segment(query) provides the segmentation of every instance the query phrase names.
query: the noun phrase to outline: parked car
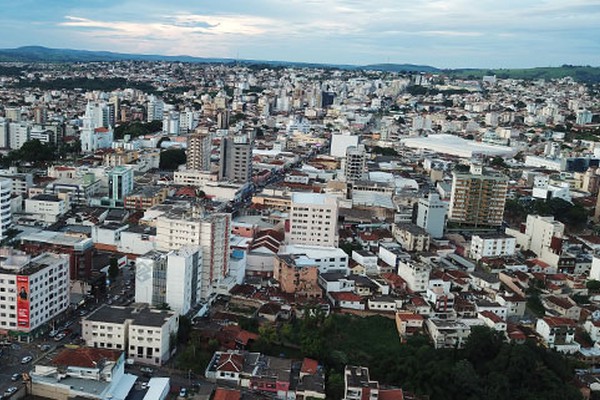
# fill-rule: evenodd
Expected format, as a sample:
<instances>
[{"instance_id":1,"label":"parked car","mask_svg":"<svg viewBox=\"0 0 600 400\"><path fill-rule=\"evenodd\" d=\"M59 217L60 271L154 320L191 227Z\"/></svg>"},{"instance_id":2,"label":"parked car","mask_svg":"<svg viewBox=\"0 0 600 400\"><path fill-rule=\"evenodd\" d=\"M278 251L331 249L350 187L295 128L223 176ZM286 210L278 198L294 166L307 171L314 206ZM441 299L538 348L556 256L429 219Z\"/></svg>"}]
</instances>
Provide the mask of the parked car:
<instances>
[{"instance_id":1,"label":"parked car","mask_svg":"<svg viewBox=\"0 0 600 400\"><path fill-rule=\"evenodd\" d=\"M20 373L16 373L11 376L11 381L17 381L21 379L22 377Z\"/></svg>"},{"instance_id":2,"label":"parked car","mask_svg":"<svg viewBox=\"0 0 600 400\"><path fill-rule=\"evenodd\" d=\"M143 367L139 369L141 370L140 371L145 374L149 375L153 374L154 370L151 368L147 367Z\"/></svg>"},{"instance_id":3,"label":"parked car","mask_svg":"<svg viewBox=\"0 0 600 400\"><path fill-rule=\"evenodd\" d=\"M57 330L53 330L49 333L49 337L53 338L54 337L60 332Z\"/></svg>"},{"instance_id":4,"label":"parked car","mask_svg":"<svg viewBox=\"0 0 600 400\"><path fill-rule=\"evenodd\" d=\"M17 393L18 388L13 386L11 387L10 387L4 392L4 396L8 396L6 397L12 396L16 391Z\"/></svg>"},{"instance_id":5,"label":"parked car","mask_svg":"<svg viewBox=\"0 0 600 400\"><path fill-rule=\"evenodd\" d=\"M31 356L26 356L22 358L21 363L22 364L26 364L32 361L33 359L33 357Z\"/></svg>"},{"instance_id":6,"label":"parked car","mask_svg":"<svg viewBox=\"0 0 600 400\"><path fill-rule=\"evenodd\" d=\"M62 333L57 334L54 339L54 340L58 342L59 341L60 341L66 337L66 334L64 332L60 332Z\"/></svg>"},{"instance_id":7,"label":"parked car","mask_svg":"<svg viewBox=\"0 0 600 400\"><path fill-rule=\"evenodd\" d=\"M185 387L181 387L179 393L179 397L180 397L184 398L187 397L187 389Z\"/></svg>"}]
</instances>

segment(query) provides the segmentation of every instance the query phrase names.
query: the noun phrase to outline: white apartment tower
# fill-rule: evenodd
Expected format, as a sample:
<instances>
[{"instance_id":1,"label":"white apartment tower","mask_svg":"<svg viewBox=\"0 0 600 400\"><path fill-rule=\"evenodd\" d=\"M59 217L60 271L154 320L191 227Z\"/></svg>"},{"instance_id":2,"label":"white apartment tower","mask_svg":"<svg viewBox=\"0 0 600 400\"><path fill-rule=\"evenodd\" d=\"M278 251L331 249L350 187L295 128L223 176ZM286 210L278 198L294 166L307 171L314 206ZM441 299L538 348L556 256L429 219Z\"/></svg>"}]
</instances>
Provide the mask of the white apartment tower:
<instances>
[{"instance_id":1,"label":"white apartment tower","mask_svg":"<svg viewBox=\"0 0 600 400\"><path fill-rule=\"evenodd\" d=\"M250 181L252 177L252 138L246 134L244 135L229 136L221 138L219 172L218 177L220 181L224 180L241 183L246 183Z\"/></svg>"},{"instance_id":2,"label":"white apartment tower","mask_svg":"<svg viewBox=\"0 0 600 400\"><path fill-rule=\"evenodd\" d=\"M418 202L418 208L416 224L422 228L434 238L440 238L443 236L448 210L448 202L442 201L437 193L430 193L427 198L421 198Z\"/></svg>"},{"instance_id":3,"label":"white apartment tower","mask_svg":"<svg viewBox=\"0 0 600 400\"><path fill-rule=\"evenodd\" d=\"M323 194L292 192L289 230L287 234L287 242L291 244L296 244L329 247L337 247L338 243L337 221L338 217L338 206L337 199L333 196Z\"/></svg>"},{"instance_id":4,"label":"white apartment tower","mask_svg":"<svg viewBox=\"0 0 600 400\"><path fill-rule=\"evenodd\" d=\"M11 201L12 185L12 180L7 178L0 178L0 240L3 240L6 236L6 232L12 225Z\"/></svg>"},{"instance_id":5,"label":"white apartment tower","mask_svg":"<svg viewBox=\"0 0 600 400\"><path fill-rule=\"evenodd\" d=\"M146 303L156 307L168 305L170 309L184 315L197 304L201 294L199 281L202 264L202 252L199 247L186 247L176 251L152 251L141 256L136 259L136 282L135 299L136 303Z\"/></svg>"}]
</instances>

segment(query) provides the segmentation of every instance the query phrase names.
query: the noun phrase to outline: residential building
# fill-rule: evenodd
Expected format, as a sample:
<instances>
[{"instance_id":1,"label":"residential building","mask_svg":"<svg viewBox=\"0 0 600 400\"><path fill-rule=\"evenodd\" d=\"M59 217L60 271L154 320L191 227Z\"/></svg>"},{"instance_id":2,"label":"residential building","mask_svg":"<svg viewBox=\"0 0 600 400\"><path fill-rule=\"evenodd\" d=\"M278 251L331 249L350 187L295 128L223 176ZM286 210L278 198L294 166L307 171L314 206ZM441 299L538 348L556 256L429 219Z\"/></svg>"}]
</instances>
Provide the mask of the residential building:
<instances>
[{"instance_id":1,"label":"residential building","mask_svg":"<svg viewBox=\"0 0 600 400\"><path fill-rule=\"evenodd\" d=\"M135 296L136 303L147 303L154 307L166 306L182 315L184 315L198 303L203 294L201 293L202 261L203 251L197 246L192 246L170 251L152 251L141 256L136 259Z\"/></svg>"},{"instance_id":2,"label":"residential building","mask_svg":"<svg viewBox=\"0 0 600 400\"><path fill-rule=\"evenodd\" d=\"M0 329L13 332L23 340L29 340L29 334L68 309L70 302L69 266L68 255L61 255L45 253L33 258L28 254L15 250L5 248L0 250L0 293Z\"/></svg>"},{"instance_id":3,"label":"residential building","mask_svg":"<svg viewBox=\"0 0 600 400\"><path fill-rule=\"evenodd\" d=\"M322 194L294 192L292 195L289 230L287 233L287 242L291 244L296 244L329 247L333 247L337 246L338 242L337 221L338 217L338 206L337 199L333 196Z\"/></svg>"},{"instance_id":4,"label":"residential building","mask_svg":"<svg viewBox=\"0 0 600 400\"><path fill-rule=\"evenodd\" d=\"M430 193L428 197L419 199L416 224L430 234L432 238L440 238L443 236L448 212L448 203L441 200L439 194L435 193Z\"/></svg>"},{"instance_id":5,"label":"residential building","mask_svg":"<svg viewBox=\"0 0 600 400\"><path fill-rule=\"evenodd\" d=\"M510 256L515 255L516 239L511 236L503 234L478 234L472 236L469 254L470 252L470 257L477 261L483 258L488 258Z\"/></svg>"},{"instance_id":6,"label":"residential building","mask_svg":"<svg viewBox=\"0 0 600 400\"><path fill-rule=\"evenodd\" d=\"M187 149L187 153L186 169L196 171L210 171L210 158L212 149L211 136L209 132L198 132L188 136Z\"/></svg>"},{"instance_id":7,"label":"residential building","mask_svg":"<svg viewBox=\"0 0 600 400\"><path fill-rule=\"evenodd\" d=\"M241 183L246 183L250 181L252 176L252 149L253 145L250 135L239 135L235 136L229 136L221 138L220 151L220 155L219 172L218 177L220 181L224 180Z\"/></svg>"},{"instance_id":8,"label":"residential building","mask_svg":"<svg viewBox=\"0 0 600 400\"><path fill-rule=\"evenodd\" d=\"M410 260L398 260L398 275L405 280L410 290L414 292L423 292L427 290L431 268L432 267L427 264Z\"/></svg>"},{"instance_id":9,"label":"residential building","mask_svg":"<svg viewBox=\"0 0 600 400\"><path fill-rule=\"evenodd\" d=\"M401 244L404 250L411 252L424 252L429 250L430 244L430 235L423 228L411 223L400 223L392 225L392 233L397 242Z\"/></svg>"},{"instance_id":10,"label":"residential building","mask_svg":"<svg viewBox=\"0 0 600 400\"><path fill-rule=\"evenodd\" d=\"M506 228L506 234L516 237L516 244L523 250L530 250L535 253L538 257L542 257L544 252L551 250L554 238L563 238L565 227L563 223L554 220L554 217L550 216L528 215L527 218L524 232L514 229Z\"/></svg>"},{"instance_id":11,"label":"residential building","mask_svg":"<svg viewBox=\"0 0 600 400\"><path fill-rule=\"evenodd\" d=\"M449 221L462 225L483 226L498 226L502 224L508 186L508 179L505 175L495 172L487 171L479 164L473 163L469 172L453 171L452 189L449 210Z\"/></svg>"},{"instance_id":12,"label":"residential building","mask_svg":"<svg viewBox=\"0 0 600 400\"><path fill-rule=\"evenodd\" d=\"M350 147L357 147L359 142L359 135L341 134L333 134L331 140L330 155L334 157L342 158L346 156L347 149Z\"/></svg>"},{"instance_id":13,"label":"residential building","mask_svg":"<svg viewBox=\"0 0 600 400\"><path fill-rule=\"evenodd\" d=\"M296 255L304 255L313 260L319 270L319 274L334 272L342 273L345 277L349 272L348 266L349 264L349 257L342 249L335 247L307 246L305 245L286 245L280 247L279 254Z\"/></svg>"},{"instance_id":14,"label":"residential building","mask_svg":"<svg viewBox=\"0 0 600 400\"><path fill-rule=\"evenodd\" d=\"M146 210L165 201L169 193L168 189L164 187L150 186L144 186L132 190L124 199L124 208L129 209Z\"/></svg>"},{"instance_id":15,"label":"residential building","mask_svg":"<svg viewBox=\"0 0 600 400\"><path fill-rule=\"evenodd\" d=\"M344 400L377 400L379 397L379 382L370 379L369 369L367 367L346 365L344 373Z\"/></svg>"},{"instance_id":16,"label":"residential building","mask_svg":"<svg viewBox=\"0 0 600 400\"><path fill-rule=\"evenodd\" d=\"M358 146L352 146L347 148L345 158L342 162L344 177L347 182L351 182L368 179L367 175L368 171L367 166L367 153L363 144Z\"/></svg>"},{"instance_id":17,"label":"residential building","mask_svg":"<svg viewBox=\"0 0 600 400\"><path fill-rule=\"evenodd\" d=\"M322 290L318 284L318 268L314 260L302 254L293 254L289 255L280 253L275 257L274 279L278 281L281 289L285 293L294 294L297 296L311 298L318 298L322 297Z\"/></svg>"},{"instance_id":18,"label":"residential building","mask_svg":"<svg viewBox=\"0 0 600 400\"><path fill-rule=\"evenodd\" d=\"M436 349L445 348L463 348L471 331L470 326L460 321L430 318L425 321L426 329Z\"/></svg>"},{"instance_id":19,"label":"residential building","mask_svg":"<svg viewBox=\"0 0 600 400\"><path fill-rule=\"evenodd\" d=\"M577 326L577 321L567 318L546 316L537 320L536 327L536 332L540 335L547 347L554 349L559 352L572 354L577 352L580 348L579 343L575 341L575 333Z\"/></svg>"},{"instance_id":20,"label":"residential building","mask_svg":"<svg viewBox=\"0 0 600 400\"><path fill-rule=\"evenodd\" d=\"M17 167L11 167L4 170L0 170L0 178L6 178L12 180L12 193L16 195L21 195L25 197L28 194L29 190L33 185L33 173L19 173ZM1 182L0 185L1 188Z\"/></svg>"},{"instance_id":21,"label":"residential building","mask_svg":"<svg viewBox=\"0 0 600 400\"><path fill-rule=\"evenodd\" d=\"M12 180L5 178L0 178L0 240L4 239L8 230L12 225L11 199L12 191Z\"/></svg>"}]
</instances>

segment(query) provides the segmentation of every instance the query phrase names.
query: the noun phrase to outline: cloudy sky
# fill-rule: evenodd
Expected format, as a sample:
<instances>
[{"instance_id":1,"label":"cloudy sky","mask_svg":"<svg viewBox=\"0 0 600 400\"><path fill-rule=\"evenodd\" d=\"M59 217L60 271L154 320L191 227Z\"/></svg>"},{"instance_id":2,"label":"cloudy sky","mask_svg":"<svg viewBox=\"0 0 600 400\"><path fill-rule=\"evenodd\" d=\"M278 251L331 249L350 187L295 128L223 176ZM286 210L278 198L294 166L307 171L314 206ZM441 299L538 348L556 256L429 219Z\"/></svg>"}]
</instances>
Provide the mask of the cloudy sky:
<instances>
[{"instance_id":1,"label":"cloudy sky","mask_svg":"<svg viewBox=\"0 0 600 400\"><path fill-rule=\"evenodd\" d=\"M425 64L441 67L526 67L571 64L600 66L600 0L286 0L5 0L2 5L0 47L6 48L27 45L41 45L49 47L153 54L357 64L379 63L383 62Z\"/></svg>"}]
</instances>

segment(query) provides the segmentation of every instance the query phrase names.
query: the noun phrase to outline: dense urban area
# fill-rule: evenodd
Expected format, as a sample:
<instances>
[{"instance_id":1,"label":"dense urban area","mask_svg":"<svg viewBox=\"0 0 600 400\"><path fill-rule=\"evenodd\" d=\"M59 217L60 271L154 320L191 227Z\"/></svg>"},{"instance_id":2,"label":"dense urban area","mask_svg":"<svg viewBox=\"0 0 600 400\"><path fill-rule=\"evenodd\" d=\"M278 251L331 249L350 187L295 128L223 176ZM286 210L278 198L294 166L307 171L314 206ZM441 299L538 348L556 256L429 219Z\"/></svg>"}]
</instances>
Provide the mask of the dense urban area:
<instances>
[{"instance_id":1,"label":"dense urban area","mask_svg":"<svg viewBox=\"0 0 600 400\"><path fill-rule=\"evenodd\" d=\"M118 61L114 62L0 64L0 365L0 392L7 398L146 400L181 399L329 399L362 400L447 399L600 399L600 87L568 77L548 80L512 79L492 75L453 77L442 74L236 64Z\"/></svg>"}]
</instances>

